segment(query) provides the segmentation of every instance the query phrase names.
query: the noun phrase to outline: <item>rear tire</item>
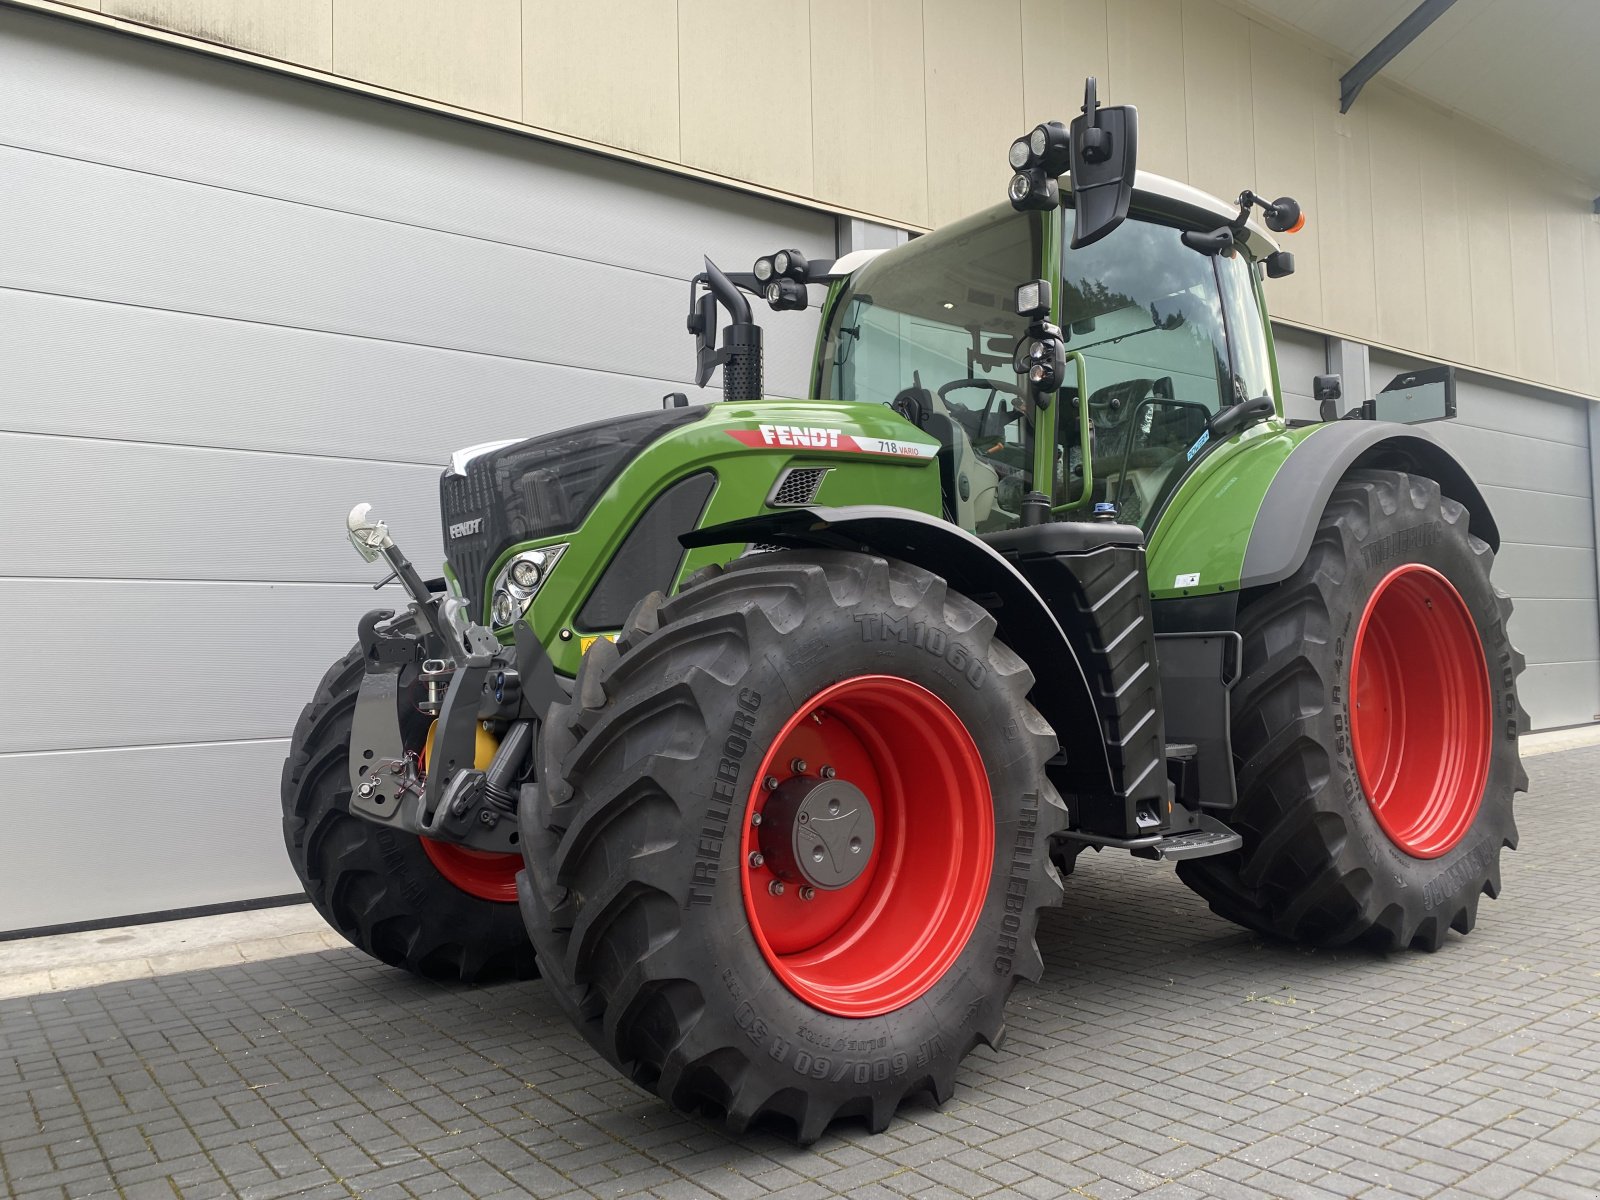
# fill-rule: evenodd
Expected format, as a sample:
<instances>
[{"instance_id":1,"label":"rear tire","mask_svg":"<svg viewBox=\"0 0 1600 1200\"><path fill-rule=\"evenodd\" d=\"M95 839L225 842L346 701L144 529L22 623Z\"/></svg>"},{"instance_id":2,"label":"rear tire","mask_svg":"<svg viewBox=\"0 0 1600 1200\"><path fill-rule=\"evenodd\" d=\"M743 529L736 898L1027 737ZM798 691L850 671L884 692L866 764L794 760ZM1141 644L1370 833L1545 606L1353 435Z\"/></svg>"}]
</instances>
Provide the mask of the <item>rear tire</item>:
<instances>
[{"instance_id":1,"label":"rear tire","mask_svg":"<svg viewBox=\"0 0 1600 1200\"><path fill-rule=\"evenodd\" d=\"M627 1076L675 1106L719 1117L735 1133L760 1120L809 1144L837 1117L859 1116L881 1131L907 1096L926 1090L941 1102L952 1094L958 1063L976 1044L1000 1041L1005 1000L1017 978L1037 978L1042 966L1034 936L1040 907L1060 902L1061 884L1046 851L1066 812L1043 771L1057 738L1025 698L1033 679L1021 660L994 637L994 619L931 573L857 553L779 553L751 556L664 602L658 594L641 601L617 645L597 641L583 661L571 705L553 707L542 740L537 802L522 805L522 908L552 991L585 1037ZM851 881L806 897L774 874L778 796L766 781L817 788L836 761L838 783L856 782L876 821ZM972 787L912 787L929 761L967 770ZM873 746L916 750L873 757L864 767L857 752ZM796 737L814 737L805 764ZM817 941L799 930L818 920Z\"/></svg>"},{"instance_id":2,"label":"rear tire","mask_svg":"<svg viewBox=\"0 0 1600 1200\"><path fill-rule=\"evenodd\" d=\"M1479 895L1498 895L1500 850L1517 845L1511 798L1528 785L1517 751L1527 720L1516 699L1515 681L1525 662L1506 635L1512 602L1489 582L1493 552L1468 531L1468 514L1430 479L1394 471L1355 471L1336 486L1305 562L1294 576L1250 599L1239 616L1244 670L1231 699L1238 804L1230 822L1245 838L1240 852L1178 863L1178 875L1221 916L1252 929L1312 944L1332 945L1361 940L1381 948L1438 948L1451 927L1465 935L1475 924Z\"/></svg>"},{"instance_id":3,"label":"rear tire","mask_svg":"<svg viewBox=\"0 0 1600 1200\"><path fill-rule=\"evenodd\" d=\"M287 853L313 905L349 942L380 961L428 978L478 983L531 978L538 974L531 946L514 903L490 901L471 895L444 877L418 836L380 826L349 813L349 745L352 713L365 669L359 646L330 668L297 723L280 785Z\"/></svg>"}]
</instances>

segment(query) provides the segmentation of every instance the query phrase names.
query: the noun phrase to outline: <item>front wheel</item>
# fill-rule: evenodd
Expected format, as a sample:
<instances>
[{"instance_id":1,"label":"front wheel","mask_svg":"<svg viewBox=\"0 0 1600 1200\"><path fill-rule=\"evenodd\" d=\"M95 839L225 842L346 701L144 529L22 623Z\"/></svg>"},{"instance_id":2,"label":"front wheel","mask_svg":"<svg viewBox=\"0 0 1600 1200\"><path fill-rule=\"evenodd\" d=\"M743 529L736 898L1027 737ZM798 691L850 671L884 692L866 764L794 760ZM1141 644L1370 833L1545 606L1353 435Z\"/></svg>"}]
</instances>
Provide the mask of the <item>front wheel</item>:
<instances>
[{"instance_id":1,"label":"front wheel","mask_svg":"<svg viewBox=\"0 0 1600 1200\"><path fill-rule=\"evenodd\" d=\"M287 854L313 905L333 927L370 956L425 977L475 982L537 976L533 952L514 904L517 856L484 853L374 824L349 812L349 764L351 720L365 667L360 646L332 665L296 724L280 785ZM427 720L419 715L410 742L422 749Z\"/></svg>"},{"instance_id":2,"label":"front wheel","mask_svg":"<svg viewBox=\"0 0 1600 1200\"><path fill-rule=\"evenodd\" d=\"M1033 681L1024 663L994 637L995 620L932 573L859 553L758 554L668 600L644 600L617 646L597 642L583 661L572 705L553 710L543 738L537 803L522 805L523 909L551 989L590 1042L631 1078L676 1106L716 1114L735 1132L763 1119L809 1143L837 1116L859 1116L881 1130L910 1093L949 1097L959 1062L976 1044L1000 1040L1006 999L1016 979L1038 977L1037 911L1061 896L1047 846L1066 814L1043 769L1058 743L1025 697Z\"/></svg>"},{"instance_id":3,"label":"front wheel","mask_svg":"<svg viewBox=\"0 0 1600 1200\"><path fill-rule=\"evenodd\" d=\"M1516 699L1515 680L1524 663L1506 634L1511 601L1490 584L1491 550L1468 530L1468 513L1426 477L1372 470L1354 472L1336 486L1305 562L1293 577L1254 597L1242 609L1243 674L1231 701L1239 802L1230 821L1245 841L1235 854L1178 863L1179 876L1221 915L1250 928L1319 945L1364 940L1383 948L1438 948L1449 928L1467 934L1475 923L1479 896L1500 891L1500 850L1517 844L1511 798L1528 785L1518 757L1518 737L1527 721Z\"/></svg>"}]
</instances>

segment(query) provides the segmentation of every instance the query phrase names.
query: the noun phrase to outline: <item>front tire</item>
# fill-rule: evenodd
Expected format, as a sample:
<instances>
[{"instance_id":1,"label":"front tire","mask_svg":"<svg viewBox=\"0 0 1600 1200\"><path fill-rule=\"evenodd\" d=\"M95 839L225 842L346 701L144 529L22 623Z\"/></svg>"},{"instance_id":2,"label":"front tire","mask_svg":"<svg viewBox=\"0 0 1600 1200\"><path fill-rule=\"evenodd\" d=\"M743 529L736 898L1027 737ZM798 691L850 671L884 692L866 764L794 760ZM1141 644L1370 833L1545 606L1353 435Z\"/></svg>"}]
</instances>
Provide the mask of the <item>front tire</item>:
<instances>
[{"instance_id":1,"label":"front tire","mask_svg":"<svg viewBox=\"0 0 1600 1200\"><path fill-rule=\"evenodd\" d=\"M281 780L284 837L289 858L315 908L351 943L378 960L428 978L478 983L537 976L533 951L519 917L503 856L482 854L375 824L348 812L351 719L365 667L359 646L330 668L297 722Z\"/></svg>"},{"instance_id":2,"label":"front tire","mask_svg":"<svg viewBox=\"0 0 1600 1200\"><path fill-rule=\"evenodd\" d=\"M1528 784L1518 756L1518 736L1527 726L1514 689L1524 661L1507 638L1511 601L1490 583L1492 551L1468 531L1468 512L1423 476L1371 470L1350 473L1331 496L1306 561L1293 577L1253 598L1240 613L1244 673L1231 698L1238 803L1230 822L1245 838L1240 852L1178 863L1178 875L1220 915L1252 929L1313 944L1332 945L1363 940L1380 948L1438 948L1451 927L1465 935L1475 924L1479 897L1500 892L1500 849L1517 845L1511 798Z\"/></svg>"},{"instance_id":3,"label":"front tire","mask_svg":"<svg viewBox=\"0 0 1600 1200\"><path fill-rule=\"evenodd\" d=\"M542 741L537 803L522 805L523 909L551 989L586 1038L623 1072L676 1107L710 1113L736 1133L758 1120L777 1125L807 1144L836 1117L859 1116L880 1131L909 1094L951 1095L958 1063L975 1044L1000 1041L1005 1000L1017 978L1038 978L1037 912L1062 894L1047 848L1066 812L1043 772L1057 739L1025 698L1033 679L1022 661L994 637L994 619L925 570L855 553L757 554L669 599L643 600L617 646L596 642L584 660L571 705L553 707Z\"/></svg>"}]
</instances>

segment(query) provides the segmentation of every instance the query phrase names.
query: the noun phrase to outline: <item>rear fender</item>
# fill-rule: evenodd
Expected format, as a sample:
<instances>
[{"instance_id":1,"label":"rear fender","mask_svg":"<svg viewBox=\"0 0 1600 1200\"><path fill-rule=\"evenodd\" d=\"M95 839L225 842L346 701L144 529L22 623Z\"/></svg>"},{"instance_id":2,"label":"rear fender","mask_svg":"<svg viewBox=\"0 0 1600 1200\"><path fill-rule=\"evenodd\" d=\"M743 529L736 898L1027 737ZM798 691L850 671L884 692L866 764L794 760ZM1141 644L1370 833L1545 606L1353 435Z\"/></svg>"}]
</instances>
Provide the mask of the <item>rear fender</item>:
<instances>
[{"instance_id":1,"label":"rear fender","mask_svg":"<svg viewBox=\"0 0 1600 1200\"><path fill-rule=\"evenodd\" d=\"M1345 421L1328 423L1303 440L1287 458L1267 488L1245 549L1240 585L1241 589L1277 583L1293 574L1304 561L1323 512L1337 484L1350 471L1366 468L1395 470L1427 476L1439 483L1443 494L1463 505L1469 513L1471 533L1497 551L1501 537L1485 499L1463 467L1444 447L1416 427L1389 423Z\"/></svg>"},{"instance_id":2,"label":"rear fender","mask_svg":"<svg viewBox=\"0 0 1600 1200\"><path fill-rule=\"evenodd\" d=\"M689 548L728 544L762 544L792 548L835 548L896 558L940 575L954 588L991 612L1006 645L1025 660L1036 679L1030 699L1054 728L1065 756L1068 787L1085 793L1110 794L1117 790L1088 682L1063 629L1038 592L1016 568L980 538L942 519L895 506L861 506L795 509L725 523L684 534L679 540Z\"/></svg>"}]
</instances>

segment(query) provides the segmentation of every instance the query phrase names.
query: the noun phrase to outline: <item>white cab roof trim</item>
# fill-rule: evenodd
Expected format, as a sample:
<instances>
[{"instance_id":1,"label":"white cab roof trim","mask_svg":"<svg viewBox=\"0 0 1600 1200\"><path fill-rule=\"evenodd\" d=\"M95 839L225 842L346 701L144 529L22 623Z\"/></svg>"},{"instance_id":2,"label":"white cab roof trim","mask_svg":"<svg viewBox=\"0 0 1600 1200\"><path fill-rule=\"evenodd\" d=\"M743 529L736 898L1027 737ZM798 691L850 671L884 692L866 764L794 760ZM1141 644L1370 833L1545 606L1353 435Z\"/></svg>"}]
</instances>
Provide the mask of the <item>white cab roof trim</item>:
<instances>
[{"instance_id":1,"label":"white cab roof trim","mask_svg":"<svg viewBox=\"0 0 1600 1200\"><path fill-rule=\"evenodd\" d=\"M884 248L853 251L836 260L824 277L829 279L845 277L857 270L884 252Z\"/></svg>"}]
</instances>

